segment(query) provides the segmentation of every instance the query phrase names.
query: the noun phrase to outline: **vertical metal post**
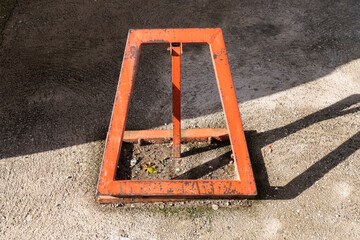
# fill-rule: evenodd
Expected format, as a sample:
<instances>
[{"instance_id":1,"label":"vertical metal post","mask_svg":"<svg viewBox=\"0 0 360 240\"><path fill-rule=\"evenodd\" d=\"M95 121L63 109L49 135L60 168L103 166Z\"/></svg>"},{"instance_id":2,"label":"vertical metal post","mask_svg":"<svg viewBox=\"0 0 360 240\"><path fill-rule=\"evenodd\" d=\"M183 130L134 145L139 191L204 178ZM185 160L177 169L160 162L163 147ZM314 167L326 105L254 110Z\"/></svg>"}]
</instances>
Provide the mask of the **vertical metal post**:
<instances>
[{"instance_id":1,"label":"vertical metal post","mask_svg":"<svg viewBox=\"0 0 360 240\"><path fill-rule=\"evenodd\" d=\"M181 67L182 43L171 43L170 50L172 58L172 74L173 96L173 158L181 158Z\"/></svg>"}]
</instances>

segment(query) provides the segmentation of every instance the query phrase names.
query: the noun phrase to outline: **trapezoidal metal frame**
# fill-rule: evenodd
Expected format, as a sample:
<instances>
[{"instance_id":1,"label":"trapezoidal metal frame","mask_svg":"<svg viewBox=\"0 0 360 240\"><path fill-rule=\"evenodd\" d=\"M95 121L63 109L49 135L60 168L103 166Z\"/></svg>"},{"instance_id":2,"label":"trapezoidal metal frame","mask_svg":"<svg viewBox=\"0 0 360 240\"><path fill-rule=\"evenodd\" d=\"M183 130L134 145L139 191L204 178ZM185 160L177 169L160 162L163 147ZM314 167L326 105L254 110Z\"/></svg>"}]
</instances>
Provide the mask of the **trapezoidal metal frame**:
<instances>
[{"instance_id":1,"label":"trapezoidal metal frame","mask_svg":"<svg viewBox=\"0 0 360 240\"><path fill-rule=\"evenodd\" d=\"M193 29L149 29L129 30L121 71L104 153L97 191L97 198L99 203L155 202L160 201L180 201L199 198L247 198L254 197L257 193L249 156L231 75L222 32L219 28L209 28L203 29L195 28ZM134 142L148 141L153 142L162 142L168 140L174 140L174 156L180 157L180 152L176 150L180 148L180 141L206 141L212 138L223 140L230 140L235 167L236 179L226 180L115 180L116 171L123 141ZM175 51L171 54L173 58L173 130L155 130L125 131L127 116L135 78L141 46L145 44L170 44L170 51ZM180 59L175 57L182 55L182 43L188 44L192 43L205 44L209 45L222 105L228 129L180 129L180 84Z\"/></svg>"}]
</instances>

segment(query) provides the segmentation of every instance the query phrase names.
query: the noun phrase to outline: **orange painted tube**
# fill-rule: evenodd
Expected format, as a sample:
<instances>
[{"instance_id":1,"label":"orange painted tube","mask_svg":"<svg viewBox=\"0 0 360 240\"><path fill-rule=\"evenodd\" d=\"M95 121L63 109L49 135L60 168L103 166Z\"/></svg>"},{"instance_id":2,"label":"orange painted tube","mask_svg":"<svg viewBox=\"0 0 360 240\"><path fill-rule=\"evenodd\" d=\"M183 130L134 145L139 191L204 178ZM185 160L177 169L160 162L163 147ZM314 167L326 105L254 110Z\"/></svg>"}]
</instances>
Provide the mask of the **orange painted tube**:
<instances>
[{"instance_id":1,"label":"orange painted tube","mask_svg":"<svg viewBox=\"0 0 360 240\"><path fill-rule=\"evenodd\" d=\"M229 140L228 131L224 128L199 128L197 129L181 129L181 142L207 142L210 137L218 141L225 141ZM124 142L133 143L138 143L140 139L148 143L161 143L170 142L172 135L172 130L141 130L125 131L123 139Z\"/></svg>"},{"instance_id":2,"label":"orange painted tube","mask_svg":"<svg viewBox=\"0 0 360 240\"><path fill-rule=\"evenodd\" d=\"M173 89L172 87L173 93L173 137L173 158L181 158L181 61L182 43L171 43L172 67L172 83Z\"/></svg>"}]
</instances>

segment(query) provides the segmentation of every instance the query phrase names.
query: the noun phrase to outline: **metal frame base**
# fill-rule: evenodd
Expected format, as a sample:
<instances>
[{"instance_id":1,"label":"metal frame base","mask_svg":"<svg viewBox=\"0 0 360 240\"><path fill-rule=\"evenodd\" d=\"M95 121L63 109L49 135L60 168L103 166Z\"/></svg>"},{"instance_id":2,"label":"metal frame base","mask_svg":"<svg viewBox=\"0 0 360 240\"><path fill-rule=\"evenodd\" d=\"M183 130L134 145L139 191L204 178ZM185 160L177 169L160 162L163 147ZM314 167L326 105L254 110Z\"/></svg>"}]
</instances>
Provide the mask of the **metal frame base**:
<instances>
[{"instance_id":1,"label":"metal frame base","mask_svg":"<svg viewBox=\"0 0 360 240\"><path fill-rule=\"evenodd\" d=\"M106 142L105 150L97 190L97 198L99 203L157 202L161 201L182 201L192 199L225 198L247 198L254 197L257 193L249 156L239 111L221 29L197 29L152 29L130 30L128 35L117 92ZM185 141L210 141L214 139L221 141L230 140L232 149L236 176L236 180L114 180L123 141L138 143L155 143L173 141L173 157L181 157L180 144ZM125 131L127 117L140 52L140 47L144 44L170 44L170 51L173 61L173 130L157 130ZM217 83L228 129L181 129L180 124L181 119L180 104L180 68L183 43L200 43L209 45Z\"/></svg>"}]
</instances>

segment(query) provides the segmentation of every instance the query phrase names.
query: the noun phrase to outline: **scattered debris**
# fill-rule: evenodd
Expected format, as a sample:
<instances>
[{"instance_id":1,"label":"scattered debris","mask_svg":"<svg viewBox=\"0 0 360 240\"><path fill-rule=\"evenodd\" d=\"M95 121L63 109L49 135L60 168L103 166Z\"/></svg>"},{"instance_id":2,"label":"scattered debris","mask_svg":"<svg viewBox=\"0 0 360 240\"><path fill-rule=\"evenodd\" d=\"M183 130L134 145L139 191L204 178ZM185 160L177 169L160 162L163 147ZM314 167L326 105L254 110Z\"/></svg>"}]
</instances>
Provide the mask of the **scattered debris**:
<instances>
[{"instance_id":1,"label":"scattered debris","mask_svg":"<svg viewBox=\"0 0 360 240\"><path fill-rule=\"evenodd\" d=\"M147 169L146 167L146 171L150 173L151 174L157 174L157 170L156 169L152 167L148 167Z\"/></svg>"},{"instance_id":2,"label":"scattered debris","mask_svg":"<svg viewBox=\"0 0 360 240\"><path fill-rule=\"evenodd\" d=\"M134 158L130 160L130 164L131 166L135 166L137 162L137 160L138 159Z\"/></svg>"},{"instance_id":3,"label":"scattered debris","mask_svg":"<svg viewBox=\"0 0 360 240\"><path fill-rule=\"evenodd\" d=\"M223 179L232 178L234 175L234 161L218 168L218 163L212 163L206 162L211 158L206 154L201 154L202 149L206 146L210 146L206 143L187 143L186 146L195 149L193 155L185 156L181 159L173 159L171 156L173 149L166 144L156 144L139 146L138 144L124 144L122 150L122 159L119 161L116 179L120 180L124 179L133 180L169 180L177 177L181 174L190 172L191 177L195 177L199 175L201 179ZM223 153L222 148L229 149L227 145L219 147L214 147L207 152L211 155L218 156ZM206 175L202 176L202 172L204 169L208 169ZM182 178L188 177L188 175L183 175ZM198 154L196 149L200 149Z\"/></svg>"}]
</instances>

